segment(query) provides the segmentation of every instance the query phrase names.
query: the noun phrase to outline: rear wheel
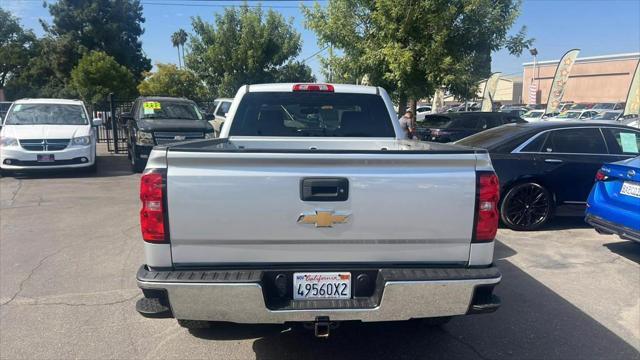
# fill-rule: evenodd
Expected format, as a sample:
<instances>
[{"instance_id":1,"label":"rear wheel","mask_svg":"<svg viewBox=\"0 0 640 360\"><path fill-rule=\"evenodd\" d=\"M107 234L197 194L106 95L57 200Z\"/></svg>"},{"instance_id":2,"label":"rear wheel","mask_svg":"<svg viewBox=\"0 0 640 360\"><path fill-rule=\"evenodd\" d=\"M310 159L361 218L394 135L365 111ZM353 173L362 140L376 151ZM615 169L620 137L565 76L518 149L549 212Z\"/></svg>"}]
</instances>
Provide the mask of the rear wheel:
<instances>
[{"instance_id":1,"label":"rear wheel","mask_svg":"<svg viewBox=\"0 0 640 360\"><path fill-rule=\"evenodd\" d=\"M139 159L135 153L135 148L131 147L128 154L130 159L131 168L134 173L140 173L144 170L145 166L144 162L140 159Z\"/></svg>"},{"instance_id":2,"label":"rear wheel","mask_svg":"<svg viewBox=\"0 0 640 360\"><path fill-rule=\"evenodd\" d=\"M544 225L551 217L552 213L552 200L550 192L539 184L530 182L516 185L508 190L503 200L500 208L501 218L505 225L513 230L528 231L537 229Z\"/></svg>"}]
</instances>

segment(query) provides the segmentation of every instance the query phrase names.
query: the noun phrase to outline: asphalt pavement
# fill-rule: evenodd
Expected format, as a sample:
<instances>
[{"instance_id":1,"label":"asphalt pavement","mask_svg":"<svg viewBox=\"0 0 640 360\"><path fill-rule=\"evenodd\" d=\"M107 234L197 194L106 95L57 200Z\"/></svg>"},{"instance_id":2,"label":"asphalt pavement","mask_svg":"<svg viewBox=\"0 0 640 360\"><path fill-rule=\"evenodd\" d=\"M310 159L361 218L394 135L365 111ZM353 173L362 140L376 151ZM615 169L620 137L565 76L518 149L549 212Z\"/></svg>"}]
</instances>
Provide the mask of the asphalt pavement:
<instances>
[{"instance_id":1,"label":"asphalt pavement","mask_svg":"<svg viewBox=\"0 0 640 360\"><path fill-rule=\"evenodd\" d=\"M50 359L55 358L128 359L139 358L294 359L313 358L546 359L640 359L640 245L611 236L599 235L577 218L560 219L542 232L516 232L500 229L495 259L503 274L503 281L496 290L504 304L496 313L456 318L442 328L427 328L404 322L368 324L345 323L326 340L317 339L307 332L278 325L250 325L216 324L212 329L191 332L178 326L174 319L144 319L135 312L135 301L141 295L135 284L135 272L143 260L143 248L138 226L138 175L130 173L126 157L101 154L98 174L49 173L25 177L0 179L0 359Z\"/></svg>"}]
</instances>

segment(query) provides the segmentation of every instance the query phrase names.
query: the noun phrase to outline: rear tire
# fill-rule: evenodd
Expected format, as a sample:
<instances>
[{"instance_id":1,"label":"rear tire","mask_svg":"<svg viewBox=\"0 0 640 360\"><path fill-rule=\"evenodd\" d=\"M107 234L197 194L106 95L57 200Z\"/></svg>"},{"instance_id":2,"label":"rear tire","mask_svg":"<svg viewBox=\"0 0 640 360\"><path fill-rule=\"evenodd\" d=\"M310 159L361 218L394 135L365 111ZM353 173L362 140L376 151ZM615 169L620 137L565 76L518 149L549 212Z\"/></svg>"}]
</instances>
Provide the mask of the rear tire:
<instances>
[{"instance_id":1,"label":"rear tire","mask_svg":"<svg viewBox=\"0 0 640 360\"><path fill-rule=\"evenodd\" d=\"M132 148L129 152L130 162L131 166L131 170L135 173L141 173L144 169L146 165L143 161L136 156L135 152Z\"/></svg>"},{"instance_id":2,"label":"rear tire","mask_svg":"<svg viewBox=\"0 0 640 360\"><path fill-rule=\"evenodd\" d=\"M553 206L551 193L547 189L541 185L533 182L526 182L511 187L506 193L500 207L500 214L502 222L510 229L518 231L530 231L538 229L547 223L552 216Z\"/></svg>"},{"instance_id":3,"label":"rear tire","mask_svg":"<svg viewBox=\"0 0 640 360\"><path fill-rule=\"evenodd\" d=\"M206 321L196 320L186 320L178 319L177 321L180 326L189 329L208 329L210 326L210 322Z\"/></svg>"}]
</instances>

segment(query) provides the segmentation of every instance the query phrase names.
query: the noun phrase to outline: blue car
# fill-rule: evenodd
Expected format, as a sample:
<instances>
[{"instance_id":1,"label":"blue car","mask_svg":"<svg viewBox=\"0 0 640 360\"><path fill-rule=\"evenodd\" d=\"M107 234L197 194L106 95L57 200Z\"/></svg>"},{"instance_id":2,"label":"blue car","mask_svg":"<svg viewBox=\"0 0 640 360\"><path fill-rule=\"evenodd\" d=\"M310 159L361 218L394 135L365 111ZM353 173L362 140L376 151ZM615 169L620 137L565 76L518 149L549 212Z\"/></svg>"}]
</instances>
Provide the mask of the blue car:
<instances>
[{"instance_id":1,"label":"blue car","mask_svg":"<svg viewBox=\"0 0 640 360\"><path fill-rule=\"evenodd\" d=\"M625 239L640 242L640 156L626 160L603 165L596 175L596 181L588 198L585 222L593 226L598 232L606 234L616 234Z\"/></svg>"}]
</instances>

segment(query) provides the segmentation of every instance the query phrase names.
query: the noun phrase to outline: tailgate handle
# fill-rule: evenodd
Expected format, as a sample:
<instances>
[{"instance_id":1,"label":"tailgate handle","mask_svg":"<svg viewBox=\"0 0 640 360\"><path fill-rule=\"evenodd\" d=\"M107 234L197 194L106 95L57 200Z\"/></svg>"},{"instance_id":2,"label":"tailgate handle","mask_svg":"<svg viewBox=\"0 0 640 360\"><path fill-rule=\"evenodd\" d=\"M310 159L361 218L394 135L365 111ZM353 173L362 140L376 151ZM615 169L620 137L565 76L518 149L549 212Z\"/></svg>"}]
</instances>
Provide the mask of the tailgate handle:
<instances>
[{"instance_id":1,"label":"tailgate handle","mask_svg":"<svg viewBox=\"0 0 640 360\"><path fill-rule=\"evenodd\" d=\"M346 201L348 198L349 186L347 178L303 178L300 183L300 197L302 201Z\"/></svg>"}]
</instances>

